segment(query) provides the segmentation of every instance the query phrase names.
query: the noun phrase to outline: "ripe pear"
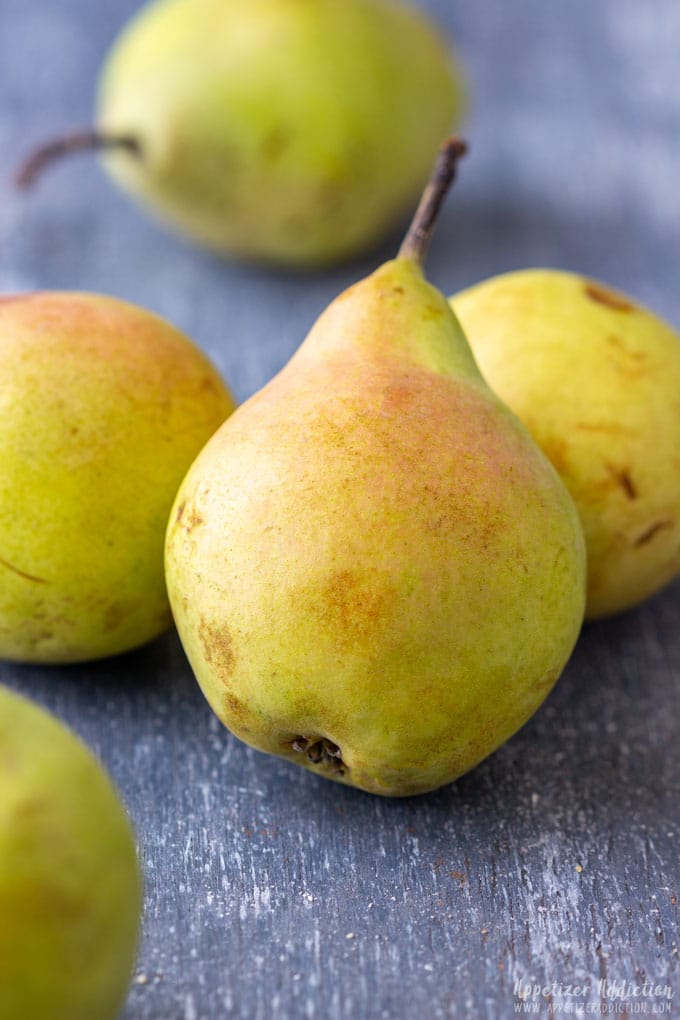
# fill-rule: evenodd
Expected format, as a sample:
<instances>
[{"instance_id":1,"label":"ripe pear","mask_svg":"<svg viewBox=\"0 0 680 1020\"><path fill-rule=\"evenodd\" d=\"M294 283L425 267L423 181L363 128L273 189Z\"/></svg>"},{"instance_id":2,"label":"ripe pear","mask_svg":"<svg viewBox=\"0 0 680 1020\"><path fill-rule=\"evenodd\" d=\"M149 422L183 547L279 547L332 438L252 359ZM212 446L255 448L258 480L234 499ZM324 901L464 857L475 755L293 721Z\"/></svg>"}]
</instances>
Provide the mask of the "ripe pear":
<instances>
[{"instance_id":1,"label":"ripe pear","mask_svg":"<svg viewBox=\"0 0 680 1020\"><path fill-rule=\"evenodd\" d=\"M511 273L483 282L455 296L452 301L486 380L522 420L565 481L577 506L585 533L588 557L587 617L601 617L628 609L658 590L680 572L680 338L667 324L623 294L574 273L535 269Z\"/></svg>"},{"instance_id":2,"label":"ripe pear","mask_svg":"<svg viewBox=\"0 0 680 1020\"><path fill-rule=\"evenodd\" d=\"M421 266L430 231L462 146L452 139L442 150L436 172L398 257L341 295L324 312L287 366L228 420L203 449L180 488L167 532L166 572L172 609L185 650L207 699L220 719L245 742L339 781L379 794L397 796L425 792L457 778L498 747L531 716L552 687L572 650L582 619L585 594L585 551L577 513L561 480L524 428L484 383L457 321L443 295L425 280Z\"/></svg>"},{"instance_id":3,"label":"ripe pear","mask_svg":"<svg viewBox=\"0 0 680 1020\"><path fill-rule=\"evenodd\" d=\"M141 882L132 829L118 795L106 772L80 741L55 718L33 704L0 685L0 1020L114 1020L126 994L136 953L141 907Z\"/></svg>"},{"instance_id":4,"label":"ripe pear","mask_svg":"<svg viewBox=\"0 0 680 1020\"><path fill-rule=\"evenodd\" d=\"M160 634L172 623L163 574L163 537L168 513L180 482L198 451L234 407L228 392L210 362L184 335L155 315L113 298L83 293L48 292L0 298L0 658L61 664L124 652Z\"/></svg>"},{"instance_id":5,"label":"ripe pear","mask_svg":"<svg viewBox=\"0 0 680 1020\"><path fill-rule=\"evenodd\" d=\"M210 248L244 258L298 266L313 266L349 257L376 243L406 213L424 184L438 144L462 113L462 77L447 46L421 9L394 0L156 0L135 17L114 46L102 73L96 130L56 142L56 151L98 145L107 150L104 163L117 182L175 228ZM38 165L54 154L55 145L38 154ZM30 179L36 170L33 161L23 176Z\"/></svg>"}]
</instances>

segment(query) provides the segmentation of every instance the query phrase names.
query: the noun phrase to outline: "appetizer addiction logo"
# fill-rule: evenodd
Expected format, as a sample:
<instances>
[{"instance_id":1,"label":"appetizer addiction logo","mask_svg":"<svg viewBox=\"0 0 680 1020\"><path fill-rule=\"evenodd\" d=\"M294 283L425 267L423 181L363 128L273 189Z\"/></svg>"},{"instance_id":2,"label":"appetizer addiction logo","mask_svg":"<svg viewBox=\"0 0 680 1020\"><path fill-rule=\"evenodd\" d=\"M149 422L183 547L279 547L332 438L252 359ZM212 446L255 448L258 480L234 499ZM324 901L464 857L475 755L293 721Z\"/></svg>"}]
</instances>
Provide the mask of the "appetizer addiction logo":
<instances>
[{"instance_id":1,"label":"appetizer addiction logo","mask_svg":"<svg viewBox=\"0 0 680 1020\"><path fill-rule=\"evenodd\" d=\"M515 996L514 1015L564 1015L583 1016L672 1015L674 992L670 983L647 979L643 982L628 980L603 979L593 982L572 983L554 982L542 985L534 982L517 979L512 990Z\"/></svg>"}]
</instances>

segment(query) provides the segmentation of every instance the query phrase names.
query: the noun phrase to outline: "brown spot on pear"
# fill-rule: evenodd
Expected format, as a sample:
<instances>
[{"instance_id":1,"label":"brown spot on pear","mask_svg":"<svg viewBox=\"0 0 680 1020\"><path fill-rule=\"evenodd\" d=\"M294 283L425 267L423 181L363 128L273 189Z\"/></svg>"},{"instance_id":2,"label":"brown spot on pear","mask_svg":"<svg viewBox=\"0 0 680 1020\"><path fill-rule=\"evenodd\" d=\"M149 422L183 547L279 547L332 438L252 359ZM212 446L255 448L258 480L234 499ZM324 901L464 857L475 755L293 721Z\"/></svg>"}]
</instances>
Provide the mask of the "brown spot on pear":
<instances>
[{"instance_id":1,"label":"brown spot on pear","mask_svg":"<svg viewBox=\"0 0 680 1020\"><path fill-rule=\"evenodd\" d=\"M590 281L585 281L584 292L589 299L606 307L621 312L629 312L634 310L634 305L627 299L621 295L594 282Z\"/></svg>"},{"instance_id":2,"label":"brown spot on pear","mask_svg":"<svg viewBox=\"0 0 680 1020\"><path fill-rule=\"evenodd\" d=\"M203 619L200 623L198 633L203 649L204 658L207 663L214 667L221 681L225 683L233 672L235 665L235 659L231 634L223 622L218 628Z\"/></svg>"},{"instance_id":3,"label":"brown spot on pear","mask_svg":"<svg viewBox=\"0 0 680 1020\"><path fill-rule=\"evenodd\" d=\"M634 544L637 549L649 543L653 539L661 532L673 528L673 521L669 520L660 520L651 525L635 540Z\"/></svg>"},{"instance_id":4,"label":"brown spot on pear","mask_svg":"<svg viewBox=\"0 0 680 1020\"><path fill-rule=\"evenodd\" d=\"M185 528L186 532L189 533L195 528L204 523L203 518L193 505L192 506L189 515L187 516Z\"/></svg>"}]
</instances>

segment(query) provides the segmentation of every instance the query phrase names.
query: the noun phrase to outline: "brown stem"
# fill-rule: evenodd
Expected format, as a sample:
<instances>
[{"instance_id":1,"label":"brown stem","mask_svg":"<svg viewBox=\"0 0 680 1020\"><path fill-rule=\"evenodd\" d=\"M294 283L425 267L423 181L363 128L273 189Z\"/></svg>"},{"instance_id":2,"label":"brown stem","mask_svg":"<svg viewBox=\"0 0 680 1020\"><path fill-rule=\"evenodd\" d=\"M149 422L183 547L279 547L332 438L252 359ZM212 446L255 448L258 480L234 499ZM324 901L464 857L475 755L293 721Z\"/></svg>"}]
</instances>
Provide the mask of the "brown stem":
<instances>
[{"instance_id":1,"label":"brown stem","mask_svg":"<svg viewBox=\"0 0 680 1020\"><path fill-rule=\"evenodd\" d=\"M64 156L80 152L104 149L123 149L138 158L142 158L142 145L136 137L123 135L107 135L95 129L83 129L58 138L44 144L31 153L21 165L15 175L15 182L18 187L25 188L32 186L48 165Z\"/></svg>"},{"instance_id":2,"label":"brown stem","mask_svg":"<svg viewBox=\"0 0 680 1020\"><path fill-rule=\"evenodd\" d=\"M467 151L467 144L458 137L450 137L441 145L431 180L427 186L398 254L399 258L412 259L423 265L442 205L456 174L458 161Z\"/></svg>"}]
</instances>

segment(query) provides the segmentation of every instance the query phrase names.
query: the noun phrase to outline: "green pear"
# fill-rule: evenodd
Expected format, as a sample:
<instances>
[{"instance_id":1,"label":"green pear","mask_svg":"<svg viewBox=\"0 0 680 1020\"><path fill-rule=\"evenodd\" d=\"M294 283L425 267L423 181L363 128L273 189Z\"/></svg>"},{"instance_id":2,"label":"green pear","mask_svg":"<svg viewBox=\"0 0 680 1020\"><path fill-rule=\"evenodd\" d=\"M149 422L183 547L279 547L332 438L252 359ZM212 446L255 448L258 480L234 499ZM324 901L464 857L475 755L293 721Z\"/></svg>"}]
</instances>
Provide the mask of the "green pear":
<instances>
[{"instance_id":1,"label":"green pear","mask_svg":"<svg viewBox=\"0 0 680 1020\"><path fill-rule=\"evenodd\" d=\"M680 337L663 321L625 295L574 273L536 269L511 273L483 282L453 297L452 302L487 381L521 419L562 476L577 506L585 533L588 557L587 617L600 617L626 610L657 591L680 572Z\"/></svg>"},{"instance_id":2,"label":"green pear","mask_svg":"<svg viewBox=\"0 0 680 1020\"><path fill-rule=\"evenodd\" d=\"M376 243L405 214L424 184L437 146L462 112L461 76L447 46L421 10L394 0L159 0L138 13L113 49L102 74L96 132L65 139L66 148L99 145L109 149L104 162L116 180L175 228L210 248L245 258L308 267L349 257Z\"/></svg>"},{"instance_id":3,"label":"green pear","mask_svg":"<svg viewBox=\"0 0 680 1020\"><path fill-rule=\"evenodd\" d=\"M126 651L160 634L172 623L163 574L163 536L168 513L183 475L205 442L233 409L231 398L210 362L185 336L156 316L129 304L104 296L64 292L49 292L0 298L0 648L0 659L60 663L96 658Z\"/></svg>"},{"instance_id":4,"label":"green pear","mask_svg":"<svg viewBox=\"0 0 680 1020\"><path fill-rule=\"evenodd\" d=\"M141 907L141 882L132 830L118 795L104 769L77 738L51 715L0 685L0 1020L113 1020L118 1014L127 990L136 953Z\"/></svg>"},{"instance_id":5,"label":"green pear","mask_svg":"<svg viewBox=\"0 0 680 1020\"><path fill-rule=\"evenodd\" d=\"M553 686L570 653L581 625L585 596L585 550L577 513L561 480L520 423L486 386L446 298L425 280L421 264L431 228L461 149L454 139L443 147L435 175L398 256L336 299L322 315L287 366L223 425L196 459L180 489L168 527L165 565L171 603L183 645L206 697L219 718L246 743L372 793L397 796L425 792L457 778L498 747L530 717Z\"/></svg>"}]
</instances>

